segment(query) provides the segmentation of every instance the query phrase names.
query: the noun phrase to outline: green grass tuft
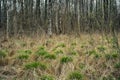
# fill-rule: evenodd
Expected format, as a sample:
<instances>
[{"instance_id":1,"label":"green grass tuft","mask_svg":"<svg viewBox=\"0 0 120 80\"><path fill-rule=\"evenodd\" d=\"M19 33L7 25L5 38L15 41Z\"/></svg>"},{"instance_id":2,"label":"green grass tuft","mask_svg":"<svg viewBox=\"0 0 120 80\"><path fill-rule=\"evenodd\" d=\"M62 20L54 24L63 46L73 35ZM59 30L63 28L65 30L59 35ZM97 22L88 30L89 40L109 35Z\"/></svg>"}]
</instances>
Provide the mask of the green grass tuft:
<instances>
[{"instance_id":1,"label":"green grass tuft","mask_svg":"<svg viewBox=\"0 0 120 80\"><path fill-rule=\"evenodd\" d=\"M120 62L118 63L116 63L114 67L120 69Z\"/></svg>"},{"instance_id":2,"label":"green grass tuft","mask_svg":"<svg viewBox=\"0 0 120 80\"><path fill-rule=\"evenodd\" d=\"M0 58L2 58L6 57L6 53L4 51L0 50Z\"/></svg>"},{"instance_id":3,"label":"green grass tuft","mask_svg":"<svg viewBox=\"0 0 120 80\"><path fill-rule=\"evenodd\" d=\"M44 46L40 46L39 49L40 50L45 50L45 47Z\"/></svg>"},{"instance_id":4,"label":"green grass tuft","mask_svg":"<svg viewBox=\"0 0 120 80\"><path fill-rule=\"evenodd\" d=\"M93 54L97 54L96 50L91 50L85 53L91 55Z\"/></svg>"},{"instance_id":5,"label":"green grass tuft","mask_svg":"<svg viewBox=\"0 0 120 80\"><path fill-rule=\"evenodd\" d=\"M56 50L55 53L55 54L59 55L57 54L63 54L63 51L61 50Z\"/></svg>"},{"instance_id":6,"label":"green grass tuft","mask_svg":"<svg viewBox=\"0 0 120 80\"><path fill-rule=\"evenodd\" d=\"M22 54L31 54L33 52L30 50L18 50L17 53Z\"/></svg>"},{"instance_id":7,"label":"green grass tuft","mask_svg":"<svg viewBox=\"0 0 120 80\"><path fill-rule=\"evenodd\" d=\"M89 56L93 55L95 59L96 58L100 58L102 56L95 50L89 50L91 51L87 51L86 54L89 54Z\"/></svg>"},{"instance_id":8,"label":"green grass tuft","mask_svg":"<svg viewBox=\"0 0 120 80\"><path fill-rule=\"evenodd\" d=\"M25 50L25 53L28 54L32 54L32 51L30 50Z\"/></svg>"},{"instance_id":9,"label":"green grass tuft","mask_svg":"<svg viewBox=\"0 0 120 80\"><path fill-rule=\"evenodd\" d=\"M52 54L48 54L44 56L46 57L44 58L49 59L56 59L56 55Z\"/></svg>"},{"instance_id":10,"label":"green grass tuft","mask_svg":"<svg viewBox=\"0 0 120 80\"><path fill-rule=\"evenodd\" d=\"M40 79L41 80L55 80L53 76L47 75L42 75Z\"/></svg>"},{"instance_id":11,"label":"green grass tuft","mask_svg":"<svg viewBox=\"0 0 120 80\"><path fill-rule=\"evenodd\" d=\"M80 72L74 71L75 72L71 72L68 77L68 80L84 80L83 77L83 76Z\"/></svg>"},{"instance_id":12,"label":"green grass tuft","mask_svg":"<svg viewBox=\"0 0 120 80\"><path fill-rule=\"evenodd\" d=\"M94 58L98 59L99 57L100 59L101 55L97 53L95 55L94 53Z\"/></svg>"},{"instance_id":13,"label":"green grass tuft","mask_svg":"<svg viewBox=\"0 0 120 80\"><path fill-rule=\"evenodd\" d=\"M103 79L101 80L117 80L111 75L106 76L108 77L103 77ZM118 80L119 80L119 79L118 78Z\"/></svg>"},{"instance_id":14,"label":"green grass tuft","mask_svg":"<svg viewBox=\"0 0 120 80\"><path fill-rule=\"evenodd\" d=\"M97 48L100 52L103 52L107 49L103 46L100 46Z\"/></svg>"},{"instance_id":15,"label":"green grass tuft","mask_svg":"<svg viewBox=\"0 0 120 80\"><path fill-rule=\"evenodd\" d=\"M73 50L70 52L72 55L76 55L78 53L74 50Z\"/></svg>"},{"instance_id":16,"label":"green grass tuft","mask_svg":"<svg viewBox=\"0 0 120 80\"><path fill-rule=\"evenodd\" d=\"M78 43L75 42L71 43L71 46L76 46L77 44Z\"/></svg>"},{"instance_id":17,"label":"green grass tuft","mask_svg":"<svg viewBox=\"0 0 120 80\"><path fill-rule=\"evenodd\" d=\"M25 54L21 55L19 55L18 58L21 59L28 59L29 57L29 55Z\"/></svg>"},{"instance_id":18,"label":"green grass tuft","mask_svg":"<svg viewBox=\"0 0 120 80\"><path fill-rule=\"evenodd\" d=\"M61 43L57 45L56 48L60 47L63 48L67 46L63 43Z\"/></svg>"},{"instance_id":19,"label":"green grass tuft","mask_svg":"<svg viewBox=\"0 0 120 80\"><path fill-rule=\"evenodd\" d=\"M112 53L108 54L105 54L105 58L108 60L113 59L117 59L119 55L118 53Z\"/></svg>"},{"instance_id":20,"label":"green grass tuft","mask_svg":"<svg viewBox=\"0 0 120 80\"><path fill-rule=\"evenodd\" d=\"M48 67L46 65L39 62L33 62L25 64L25 69L29 69L40 68L42 70L44 70Z\"/></svg>"},{"instance_id":21,"label":"green grass tuft","mask_svg":"<svg viewBox=\"0 0 120 80\"><path fill-rule=\"evenodd\" d=\"M79 66L80 70L81 69L85 68L85 64L84 63L80 63Z\"/></svg>"},{"instance_id":22,"label":"green grass tuft","mask_svg":"<svg viewBox=\"0 0 120 80\"><path fill-rule=\"evenodd\" d=\"M60 61L61 63L65 63L72 62L74 60L70 57L62 57Z\"/></svg>"},{"instance_id":23,"label":"green grass tuft","mask_svg":"<svg viewBox=\"0 0 120 80\"><path fill-rule=\"evenodd\" d=\"M48 54L50 54L45 50L43 49L45 48L40 48L39 50L34 53L37 54L40 56L44 56Z\"/></svg>"}]
</instances>

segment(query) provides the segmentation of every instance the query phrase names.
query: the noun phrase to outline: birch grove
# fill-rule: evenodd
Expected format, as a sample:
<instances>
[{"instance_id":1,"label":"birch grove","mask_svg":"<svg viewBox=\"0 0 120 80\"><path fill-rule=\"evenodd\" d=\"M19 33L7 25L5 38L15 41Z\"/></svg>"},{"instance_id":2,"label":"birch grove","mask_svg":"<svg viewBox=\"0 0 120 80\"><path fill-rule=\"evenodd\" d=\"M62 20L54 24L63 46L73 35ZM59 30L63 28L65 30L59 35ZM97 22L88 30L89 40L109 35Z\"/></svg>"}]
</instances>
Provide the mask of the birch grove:
<instances>
[{"instance_id":1,"label":"birch grove","mask_svg":"<svg viewBox=\"0 0 120 80\"><path fill-rule=\"evenodd\" d=\"M45 33L49 35L56 34L70 34L74 33L79 34L82 32L92 32L90 33L98 32L102 32L109 33L113 32L113 28L115 31L119 31L120 21L120 4L119 0L1 0L0 3L0 27L4 33L8 36L18 35L18 36L22 34L28 34L35 33L38 31L40 34Z\"/></svg>"}]
</instances>

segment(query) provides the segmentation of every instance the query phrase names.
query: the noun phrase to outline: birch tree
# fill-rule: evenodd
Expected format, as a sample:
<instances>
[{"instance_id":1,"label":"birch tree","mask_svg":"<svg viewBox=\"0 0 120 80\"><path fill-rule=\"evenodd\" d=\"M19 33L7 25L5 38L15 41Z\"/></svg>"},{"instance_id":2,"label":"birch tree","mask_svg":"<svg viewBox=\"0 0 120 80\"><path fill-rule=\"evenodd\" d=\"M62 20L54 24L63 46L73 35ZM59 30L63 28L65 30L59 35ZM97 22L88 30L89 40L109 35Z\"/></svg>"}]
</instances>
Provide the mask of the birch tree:
<instances>
[{"instance_id":1,"label":"birch tree","mask_svg":"<svg viewBox=\"0 0 120 80\"><path fill-rule=\"evenodd\" d=\"M1 12L1 0L0 1L0 29L2 27L1 18L2 17L1 14L2 10Z\"/></svg>"},{"instance_id":2,"label":"birch tree","mask_svg":"<svg viewBox=\"0 0 120 80\"><path fill-rule=\"evenodd\" d=\"M7 34L7 32L11 31L10 34L13 30L14 34L20 34L20 32L24 32L26 35L27 31L30 34L34 32L40 32L41 30L47 34L49 35L56 34L72 34L72 32L76 34L76 33L87 32L94 32L111 33L113 32L113 28L116 31L120 30L119 25L119 18L118 20L120 13L119 12L120 7L120 3L116 3L120 1L118 0L1 0L0 3L1 3L0 10L0 25L3 24L2 27L4 27L3 31ZM11 2L11 6L10 11L9 13L7 7L9 4L9 2ZM12 26L15 28L8 30L8 27L10 27ZM112 26L110 25L114 25L114 27L110 27ZM10 18L10 22L9 19L6 18Z\"/></svg>"},{"instance_id":3,"label":"birch tree","mask_svg":"<svg viewBox=\"0 0 120 80\"><path fill-rule=\"evenodd\" d=\"M48 20L48 34L51 38L52 34L52 0L49 0L49 4L48 13L49 11Z\"/></svg>"}]
</instances>

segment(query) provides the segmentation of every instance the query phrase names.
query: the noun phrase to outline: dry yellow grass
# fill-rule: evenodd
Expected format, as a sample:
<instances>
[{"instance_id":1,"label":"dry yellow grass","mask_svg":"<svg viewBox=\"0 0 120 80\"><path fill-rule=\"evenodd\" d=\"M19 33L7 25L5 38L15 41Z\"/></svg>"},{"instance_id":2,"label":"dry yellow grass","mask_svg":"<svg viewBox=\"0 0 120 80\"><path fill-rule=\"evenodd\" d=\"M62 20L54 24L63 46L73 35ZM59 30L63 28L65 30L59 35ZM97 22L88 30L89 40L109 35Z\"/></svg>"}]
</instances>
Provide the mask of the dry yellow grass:
<instances>
[{"instance_id":1,"label":"dry yellow grass","mask_svg":"<svg viewBox=\"0 0 120 80\"><path fill-rule=\"evenodd\" d=\"M112 42L108 42L108 41L105 36L102 36L98 34L91 34L93 35L85 34L81 34L81 36L67 35L53 35L51 39L46 36L36 37L32 38L25 36L20 39L11 38L9 41L3 42L1 43L2 47L1 46L1 51L6 51L6 55L5 57L0 59L0 80L42 80L41 76L44 75L50 75L54 77L54 79L52 80L68 80L68 75L72 72L77 71L81 73L83 78L81 79L75 79L78 80L109 80L111 79L116 80L120 78L120 68L115 68L115 64L120 62L120 54L115 51L117 50L112 47ZM44 70L40 69L41 65L36 65L30 64L30 69L25 69L25 65L31 62L37 62L44 63L48 67ZM45 57L46 53L52 54L56 56L56 59L50 59L48 55L46 59ZM44 53L42 55L36 52L40 49L43 49L39 51L41 51ZM60 60L64 57L68 58L64 60ZM72 57L72 61L69 60L68 57ZM109 41L112 38L109 34ZM18 56L22 54L22 58ZM120 43L120 37L118 37L119 41ZM29 52L30 51L33 53L28 54ZM114 53L116 55L110 55ZM44 67L43 65L42 68Z\"/></svg>"}]
</instances>

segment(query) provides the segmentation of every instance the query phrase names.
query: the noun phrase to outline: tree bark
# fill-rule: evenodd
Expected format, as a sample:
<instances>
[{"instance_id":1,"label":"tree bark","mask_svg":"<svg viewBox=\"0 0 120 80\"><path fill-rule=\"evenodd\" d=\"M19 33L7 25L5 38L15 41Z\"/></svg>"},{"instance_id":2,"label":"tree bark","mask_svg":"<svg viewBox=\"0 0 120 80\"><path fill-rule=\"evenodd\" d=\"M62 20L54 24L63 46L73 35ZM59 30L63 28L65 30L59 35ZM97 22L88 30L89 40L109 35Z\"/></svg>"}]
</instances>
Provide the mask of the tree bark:
<instances>
[{"instance_id":1,"label":"tree bark","mask_svg":"<svg viewBox=\"0 0 120 80\"><path fill-rule=\"evenodd\" d=\"M80 7L79 3L80 5L79 0L76 1L78 1L77 4L77 12L78 18L77 16L78 20L77 18L78 22L78 33L80 33Z\"/></svg>"},{"instance_id":2,"label":"tree bark","mask_svg":"<svg viewBox=\"0 0 120 80\"><path fill-rule=\"evenodd\" d=\"M0 1L0 29L2 26L1 19L2 15L1 14L2 10L1 12L1 0Z\"/></svg>"},{"instance_id":3,"label":"tree bark","mask_svg":"<svg viewBox=\"0 0 120 80\"><path fill-rule=\"evenodd\" d=\"M51 37L52 35L52 0L49 0L49 6L48 13L49 11L48 23L49 24L48 27L48 36Z\"/></svg>"}]
</instances>

